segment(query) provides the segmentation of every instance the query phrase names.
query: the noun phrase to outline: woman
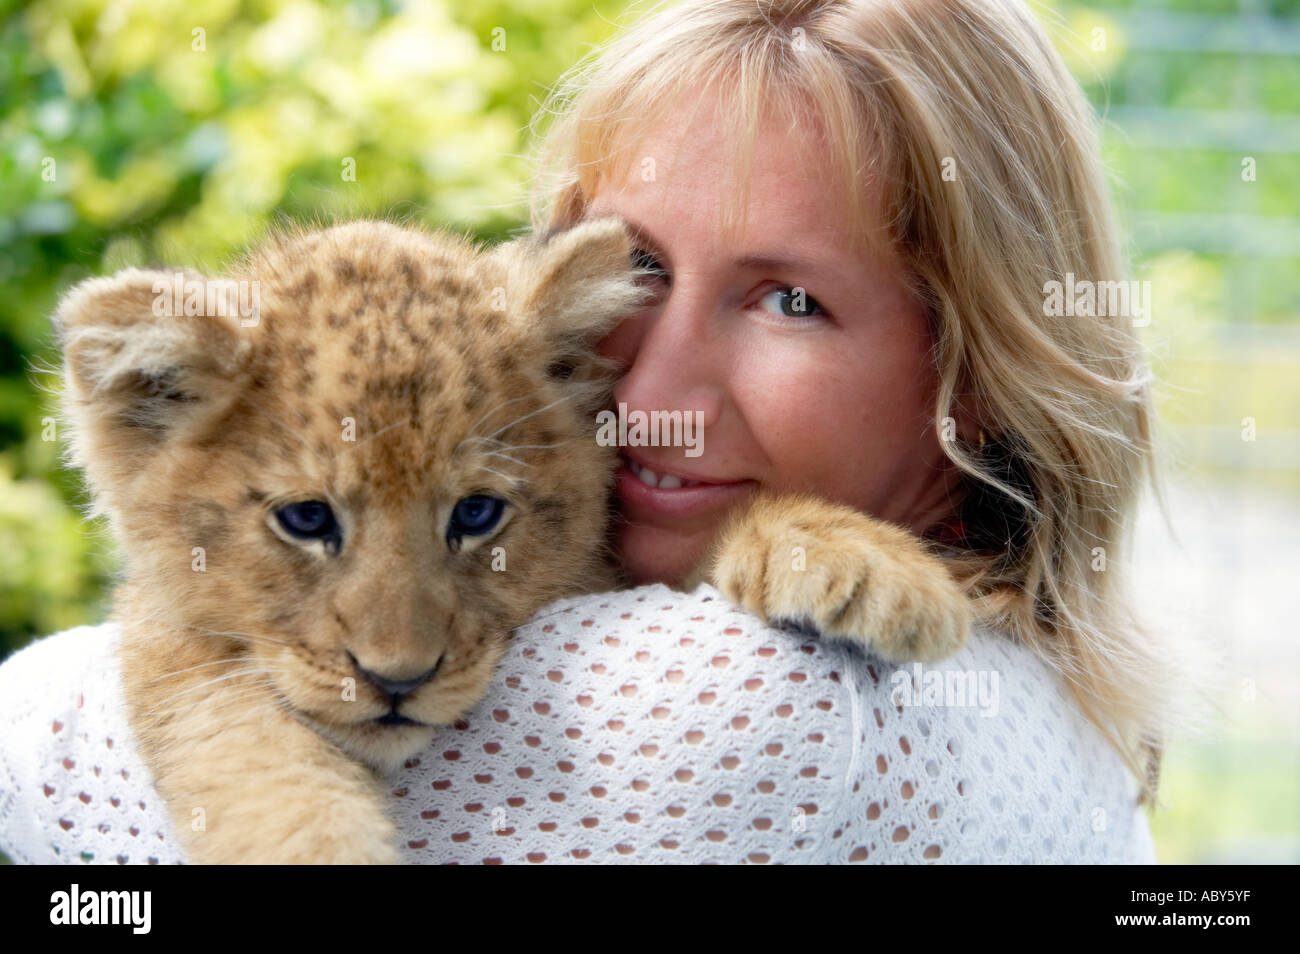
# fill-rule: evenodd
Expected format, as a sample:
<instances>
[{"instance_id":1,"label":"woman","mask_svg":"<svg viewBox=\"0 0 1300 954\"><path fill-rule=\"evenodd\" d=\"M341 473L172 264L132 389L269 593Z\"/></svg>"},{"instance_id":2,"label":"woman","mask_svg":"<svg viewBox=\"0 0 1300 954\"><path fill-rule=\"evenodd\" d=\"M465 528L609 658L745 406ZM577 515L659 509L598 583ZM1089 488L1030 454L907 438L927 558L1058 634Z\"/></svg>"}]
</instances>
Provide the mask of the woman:
<instances>
[{"instance_id":1,"label":"woman","mask_svg":"<svg viewBox=\"0 0 1300 954\"><path fill-rule=\"evenodd\" d=\"M560 114L544 141L534 226L558 228L595 215L620 214L638 231L641 263L659 271L657 299L601 345L627 368L614 397L631 410L689 410L703 415L704 454L688 458L680 448L628 448L620 477L619 547L637 590L565 601L517 634L485 702L391 780L410 861L1153 861L1138 794L1154 795L1159 747L1169 715L1170 659L1133 617L1123 586L1123 538L1153 459L1147 374L1127 316L1060 314L1046 303L1046 283L1116 281L1124 277L1089 108L1035 21L1013 0L854 2L850 0L703 0L659 12L623 34L565 81L541 115ZM699 556L727 509L756 485L812 491L909 527L946 553L983 616L967 648L940 667L892 672L852 649L761 627L706 586L684 595L670 590ZM111 669L95 683L96 714L14 719L40 752L15 774L55 793L45 805L29 783L3 844L19 858L45 860L50 850L175 861L162 806L154 806L129 746L109 757L93 746L121 726ZM4 674L30 686L53 651L38 644ZM127 804L98 817L77 805Z\"/></svg>"}]
</instances>

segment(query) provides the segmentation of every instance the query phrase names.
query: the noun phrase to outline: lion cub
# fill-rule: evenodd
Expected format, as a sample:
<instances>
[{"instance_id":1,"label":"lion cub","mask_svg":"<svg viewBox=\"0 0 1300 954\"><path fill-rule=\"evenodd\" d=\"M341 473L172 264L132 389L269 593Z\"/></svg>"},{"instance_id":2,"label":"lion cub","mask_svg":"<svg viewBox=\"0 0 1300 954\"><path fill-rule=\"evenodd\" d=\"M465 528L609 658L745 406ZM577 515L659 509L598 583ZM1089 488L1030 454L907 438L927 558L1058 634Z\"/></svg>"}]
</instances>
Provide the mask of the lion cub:
<instances>
[{"instance_id":1,"label":"lion cub","mask_svg":"<svg viewBox=\"0 0 1300 954\"><path fill-rule=\"evenodd\" d=\"M510 631L555 599L618 586L606 535L616 451L594 441L596 414L609 402L614 370L592 345L645 299L622 223L607 219L485 250L462 238L370 221L278 235L219 281L191 272L130 270L80 283L63 298L54 319L65 357L65 406L71 450L124 552L125 574L114 600L130 723L187 853L195 863L385 863L397 860L396 836L375 770L392 771L481 699ZM823 634L856 638L887 659L931 659L959 648L968 624L967 603L942 566L908 534L843 507L764 494L735 514L713 553L694 575L771 620L808 618ZM805 546L807 571L790 571L792 546Z\"/></svg>"}]
</instances>

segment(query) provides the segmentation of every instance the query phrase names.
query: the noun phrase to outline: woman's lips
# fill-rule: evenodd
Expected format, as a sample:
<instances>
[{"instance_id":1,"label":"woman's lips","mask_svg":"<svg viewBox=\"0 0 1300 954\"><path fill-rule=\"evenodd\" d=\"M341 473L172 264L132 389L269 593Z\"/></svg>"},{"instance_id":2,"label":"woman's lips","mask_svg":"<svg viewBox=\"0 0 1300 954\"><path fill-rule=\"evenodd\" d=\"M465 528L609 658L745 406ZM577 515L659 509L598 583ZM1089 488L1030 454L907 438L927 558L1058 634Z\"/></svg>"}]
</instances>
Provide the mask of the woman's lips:
<instances>
[{"instance_id":1,"label":"woman's lips","mask_svg":"<svg viewBox=\"0 0 1300 954\"><path fill-rule=\"evenodd\" d=\"M616 477L616 486L626 516L632 520L658 517L678 519L694 516L730 506L752 489L755 483L751 480L724 482L705 482L671 474L663 474L650 468L657 483L663 482L666 476L668 486L650 486L638 474L646 471L646 467L624 453Z\"/></svg>"}]
</instances>

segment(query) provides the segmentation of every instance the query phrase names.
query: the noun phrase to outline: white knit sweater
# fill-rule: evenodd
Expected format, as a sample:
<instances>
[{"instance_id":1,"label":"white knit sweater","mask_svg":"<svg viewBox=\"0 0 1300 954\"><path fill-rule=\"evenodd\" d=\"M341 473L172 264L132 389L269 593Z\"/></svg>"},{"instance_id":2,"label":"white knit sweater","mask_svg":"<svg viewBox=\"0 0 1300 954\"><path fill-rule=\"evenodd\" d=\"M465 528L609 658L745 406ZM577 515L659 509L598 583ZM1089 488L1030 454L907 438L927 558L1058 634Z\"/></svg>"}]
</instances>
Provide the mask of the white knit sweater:
<instances>
[{"instance_id":1,"label":"white knit sweater","mask_svg":"<svg viewBox=\"0 0 1300 954\"><path fill-rule=\"evenodd\" d=\"M963 652L935 667L891 667L854 648L766 627L706 585L686 595L658 585L558 602L516 633L485 699L460 723L441 732L430 748L387 779L407 861L418 863L725 863L970 862L1154 863L1148 825L1124 765L1072 702L1061 681L1033 653L996 634L977 629ZM115 625L73 629L28 646L0 666L0 847L17 863L176 863L182 860L170 823L132 741L122 705Z\"/></svg>"}]
</instances>

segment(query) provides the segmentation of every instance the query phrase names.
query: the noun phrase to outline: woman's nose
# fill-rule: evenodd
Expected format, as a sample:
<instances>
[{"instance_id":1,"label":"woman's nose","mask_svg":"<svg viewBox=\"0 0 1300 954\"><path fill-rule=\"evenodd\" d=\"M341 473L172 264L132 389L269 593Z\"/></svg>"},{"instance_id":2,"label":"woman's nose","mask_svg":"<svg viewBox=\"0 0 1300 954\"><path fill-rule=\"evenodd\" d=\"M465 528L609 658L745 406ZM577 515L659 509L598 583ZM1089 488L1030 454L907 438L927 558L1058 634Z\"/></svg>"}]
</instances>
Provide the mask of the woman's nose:
<instances>
[{"instance_id":1,"label":"woman's nose","mask_svg":"<svg viewBox=\"0 0 1300 954\"><path fill-rule=\"evenodd\" d=\"M702 411L704 426L712 426L720 418L726 392L725 365L720 363L719 351L723 344L709 335L710 316L706 302L689 300L678 293L657 306L627 320L602 343L601 351L623 364L624 372L614 390L615 402L628 405L629 410L667 410Z\"/></svg>"}]
</instances>

